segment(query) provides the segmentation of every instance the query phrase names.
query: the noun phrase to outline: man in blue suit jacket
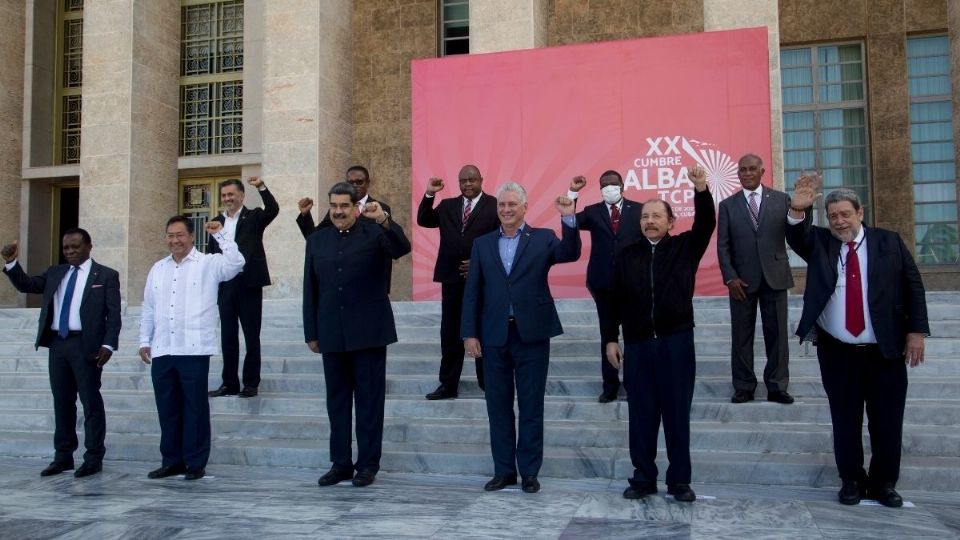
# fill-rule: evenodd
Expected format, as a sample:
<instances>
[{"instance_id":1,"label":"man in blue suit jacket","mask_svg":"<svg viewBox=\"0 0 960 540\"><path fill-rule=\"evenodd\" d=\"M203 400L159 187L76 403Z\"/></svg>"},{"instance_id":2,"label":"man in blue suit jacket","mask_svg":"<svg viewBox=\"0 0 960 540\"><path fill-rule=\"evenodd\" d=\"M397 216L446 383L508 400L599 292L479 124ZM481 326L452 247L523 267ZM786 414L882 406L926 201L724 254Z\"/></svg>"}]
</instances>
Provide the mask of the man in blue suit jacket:
<instances>
[{"instance_id":1,"label":"man in blue suit jacket","mask_svg":"<svg viewBox=\"0 0 960 540\"><path fill-rule=\"evenodd\" d=\"M797 333L801 340L809 338L816 344L823 385L828 398L833 426L834 451L842 486L838 494L839 503L854 505L867 495L888 507L902 507L902 499L895 489L899 473L905 403L908 381L906 366L916 367L924 360L924 338L929 332L924 289L919 271L910 252L895 232L862 225L863 210L856 192L839 188L826 196L825 205L829 228L811 226L810 207L816 198L820 180L818 176L806 175L797 180L788 218L786 237L791 248L808 263L803 309ZM862 433L864 406L868 415L872 458L868 475L864 468Z\"/></svg>"},{"instance_id":2,"label":"man in blue suit jacket","mask_svg":"<svg viewBox=\"0 0 960 540\"><path fill-rule=\"evenodd\" d=\"M589 231L591 238L590 254L586 276L586 285L595 302L598 315L611 305L615 293L613 283L614 258L617 252L625 246L632 244L641 238L640 215L642 204L626 199L622 195L624 185L621 174L609 169L601 175L599 182L603 201L587 206L576 215L578 229ZM601 404L616 401L620 385L618 370L607 362L605 344L600 342L600 360L603 383L603 388L598 400ZM576 201L578 193L588 183L582 175L571 179L568 197Z\"/></svg>"},{"instance_id":3,"label":"man in blue suit jacket","mask_svg":"<svg viewBox=\"0 0 960 540\"><path fill-rule=\"evenodd\" d=\"M555 205L563 219L561 242L552 230L530 227L524 220L527 205L525 188L509 181L498 189L497 210L501 225L498 230L479 237L473 244L464 298L461 330L467 354L473 357L483 356L485 360L486 398L495 475L485 486L486 491L495 491L516 483L519 470L523 492L536 493L540 487L537 476L543 460L543 424L544 396L549 357L550 338L563 332L547 280L549 270L554 264L575 261L579 258L581 245L578 232L575 227L574 202L566 197L558 198ZM519 409L519 440L515 429L514 403L514 379Z\"/></svg>"},{"instance_id":4,"label":"man in blue suit jacket","mask_svg":"<svg viewBox=\"0 0 960 540\"><path fill-rule=\"evenodd\" d=\"M303 296L303 323L305 340L312 352L322 354L325 380L327 411L331 426L330 443L331 469L318 480L320 486L329 486L352 478L353 486L362 487L372 484L379 469L382 447L385 398L385 370L386 346L397 341L394 318L388 293L387 271L391 262L410 252L411 246L401 227L395 223L377 202L368 202L363 210L364 220L357 216L357 191L350 183L342 182L334 185L329 192L331 226L322 228L310 235L306 244ZM356 405L356 435L358 450L356 462L352 461L351 412Z\"/></svg>"},{"instance_id":5,"label":"man in blue suit jacket","mask_svg":"<svg viewBox=\"0 0 960 540\"><path fill-rule=\"evenodd\" d=\"M51 476L74 468L73 452L78 448L76 399L78 395L84 410L85 451L83 464L74 474L77 478L100 473L105 452L105 409L100 391L102 369L117 348L121 326L121 298L118 272L90 259L92 243L89 233L81 228L66 230L62 238L63 253L67 264L50 266L42 275L28 276L17 262L18 248L16 243L5 246L1 252L5 263L4 272L18 291L43 295L35 347L49 348L49 377L54 400L55 424L54 442L55 460L41 472L41 476Z\"/></svg>"}]
</instances>

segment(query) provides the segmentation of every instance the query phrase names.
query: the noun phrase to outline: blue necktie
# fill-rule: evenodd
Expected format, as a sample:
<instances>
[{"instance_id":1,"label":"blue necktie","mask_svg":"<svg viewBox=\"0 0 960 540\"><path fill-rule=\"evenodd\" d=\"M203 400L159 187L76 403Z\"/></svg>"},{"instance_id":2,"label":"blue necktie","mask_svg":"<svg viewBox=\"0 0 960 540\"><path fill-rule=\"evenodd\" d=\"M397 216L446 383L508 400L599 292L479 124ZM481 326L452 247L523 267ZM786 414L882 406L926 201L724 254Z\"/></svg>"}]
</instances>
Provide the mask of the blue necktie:
<instances>
[{"instance_id":1,"label":"blue necktie","mask_svg":"<svg viewBox=\"0 0 960 540\"><path fill-rule=\"evenodd\" d=\"M61 338L66 338L69 334L69 321L71 304L75 289L79 267L71 266L72 273L68 280L62 301L59 319L59 329L58 333Z\"/></svg>"}]
</instances>

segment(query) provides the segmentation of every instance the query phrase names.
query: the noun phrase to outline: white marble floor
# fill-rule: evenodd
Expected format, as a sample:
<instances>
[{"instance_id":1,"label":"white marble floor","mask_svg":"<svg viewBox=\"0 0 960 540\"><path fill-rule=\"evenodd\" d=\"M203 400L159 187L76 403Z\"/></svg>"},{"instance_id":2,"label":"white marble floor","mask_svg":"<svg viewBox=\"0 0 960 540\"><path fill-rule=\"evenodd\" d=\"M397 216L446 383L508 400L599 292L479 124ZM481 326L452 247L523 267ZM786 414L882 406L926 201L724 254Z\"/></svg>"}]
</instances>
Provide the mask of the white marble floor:
<instances>
[{"instance_id":1,"label":"white marble floor","mask_svg":"<svg viewBox=\"0 0 960 540\"><path fill-rule=\"evenodd\" d=\"M693 485L700 499L692 504L679 503L661 494L639 502L622 499L623 480L541 478L542 492L530 495L513 488L491 494L481 490L486 477L381 473L370 488L354 488L348 483L326 488L317 487L316 479L325 471L228 466L209 467L207 478L189 483L180 477L151 481L145 476L155 463L107 462L101 474L78 480L68 473L46 479L38 476L46 461L2 458L0 462L0 536L3 540L60 538L106 540L115 538L162 539L407 537L447 539L534 538L785 539L939 539L960 538L960 493L902 492L909 504L899 510L868 504L848 508L837 503L834 489L784 488L767 486Z\"/></svg>"}]
</instances>

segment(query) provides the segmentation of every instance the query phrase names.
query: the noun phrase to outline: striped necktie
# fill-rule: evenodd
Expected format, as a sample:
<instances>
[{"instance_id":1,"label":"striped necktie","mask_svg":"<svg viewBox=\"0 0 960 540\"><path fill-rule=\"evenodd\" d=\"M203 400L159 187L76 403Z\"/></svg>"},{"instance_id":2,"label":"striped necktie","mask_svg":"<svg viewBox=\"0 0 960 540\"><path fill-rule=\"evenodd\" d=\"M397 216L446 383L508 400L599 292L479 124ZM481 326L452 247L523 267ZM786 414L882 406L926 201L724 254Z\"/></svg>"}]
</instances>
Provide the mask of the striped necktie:
<instances>
[{"instance_id":1,"label":"striped necktie","mask_svg":"<svg viewBox=\"0 0 960 540\"><path fill-rule=\"evenodd\" d=\"M751 218L752 223L755 230L758 229L759 221L759 209L757 201L757 196L756 192L752 192L749 197L749 207Z\"/></svg>"}]
</instances>

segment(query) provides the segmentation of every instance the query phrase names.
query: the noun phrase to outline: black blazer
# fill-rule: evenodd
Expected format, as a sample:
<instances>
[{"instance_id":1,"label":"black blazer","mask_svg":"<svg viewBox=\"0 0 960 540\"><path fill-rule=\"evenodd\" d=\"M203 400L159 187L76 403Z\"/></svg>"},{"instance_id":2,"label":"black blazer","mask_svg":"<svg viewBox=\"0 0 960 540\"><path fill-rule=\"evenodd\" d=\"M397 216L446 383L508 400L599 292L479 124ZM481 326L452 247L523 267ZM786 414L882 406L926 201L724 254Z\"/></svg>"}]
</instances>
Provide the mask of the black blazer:
<instances>
[{"instance_id":1,"label":"black blazer","mask_svg":"<svg viewBox=\"0 0 960 540\"><path fill-rule=\"evenodd\" d=\"M576 229L562 225L562 242L552 229L530 227L527 223L521 234L509 276L505 273L499 252L499 229L478 238L473 245L470 268L465 289L461 322L461 338L477 337L483 346L503 346L507 341L509 308L512 304L518 332L522 341L527 343L546 340L563 332L547 279L550 268L555 264L575 261L580 257L581 247L579 233Z\"/></svg>"},{"instance_id":2,"label":"black blazer","mask_svg":"<svg viewBox=\"0 0 960 540\"><path fill-rule=\"evenodd\" d=\"M318 224L314 225L312 214L309 213L305 214L298 213L296 220L297 225L301 233L306 241L312 233L321 229L332 225L329 214L329 209ZM392 215L392 211L390 207L386 202L373 198L373 196L369 196L366 202L378 202L384 211ZM372 220L361 215L359 219L373 223Z\"/></svg>"},{"instance_id":3,"label":"black blazer","mask_svg":"<svg viewBox=\"0 0 960 540\"><path fill-rule=\"evenodd\" d=\"M306 246L303 291L303 321L305 342L318 340L321 352L344 352L384 346L397 341L396 330L385 277L386 264L410 252L411 246L401 227L391 220L389 230L368 220L358 220L352 228L343 234L335 227L325 227L310 236Z\"/></svg>"},{"instance_id":4,"label":"black blazer","mask_svg":"<svg viewBox=\"0 0 960 540\"><path fill-rule=\"evenodd\" d=\"M868 308L880 351L886 359L903 358L907 332L929 334L925 293L920 274L911 254L898 234L891 231L864 226L868 260L867 278L868 288ZM833 293L838 279L837 267L842 245L827 228L812 226L811 212L807 212L807 217L802 223L787 226L787 240L793 250L808 263L802 315L796 334L803 340L809 337L815 341L815 324Z\"/></svg>"},{"instance_id":5,"label":"black blazer","mask_svg":"<svg viewBox=\"0 0 960 540\"><path fill-rule=\"evenodd\" d=\"M482 193L465 224L462 223L463 196L444 199L434 208L435 197L423 197L419 206L417 216L417 225L427 228L440 228L440 243L434 272L433 281L443 283L456 283L462 280L459 270L460 261L470 258L473 242L477 237L497 229L499 225L496 208L498 203L495 197Z\"/></svg>"},{"instance_id":6,"label":"black blazer","mask_svg":"<svg viewBox=\"0 0 960 540\"><path fill-rule=\"evenodd\" d=\"M244 257L246 262L242 271L238 277L246 287L259 287L268 286L271 282L263 242L263 235L266 228L279 215L279 205L268 188L259 192L264 202L264 208L241 208L235 235L235 240L241 253ZM208 237L206 248L206 253L221 253L219 243ZM223 223L225 217L221 214L212 219Z\"/></svg>"},{"instance_id":7,"label":"black blazer","mask_svg":"<svg viewBox=\"0 0 960 540\"><path fill-rule=\"evenodd\" d=\"M80 316L82 329L81 340L84 354L89 358L94 358L103 344L117 350L121 323L121 306L119 277L118 272L110 268L91 261L90 274L85 284L80 307ZM51 327L54 310L53 305L55 294L70 266L66 264L52 266L43 274L31 277L24 272L20 265L17 264L8 271L4 270L14 286L20 292L34 294L42 294L42 304L38 324L38 330L35 347L48 347L56 336Z\"/></svg>"},{"instance_id":8,"label":"black blazer","mask_svg":"<svg viewBox=\"0 0 960 540\"><path fill-rule=\"evenodd\" d=\"M578 229L591 232L591 246L586 275L586 285L591 290L611 290L613 286L613 272L615 255L625 246L632 244L642 237L640 218L642 204L624 198L621 207L620 222L618 232L614 235L607 203L601 202L589 205L576 214Z\"/></svg>"},{"instance_id":9,"label":"black blazer","mask_svg":"<svg viewBox=\"0 0 960 540\"><path fill-rule=\"evenodd\" d=\"M741 190L728 197L719 203L717 253L724 284L738 277L748 284L747 292L752 293L759 289L762 277L773 290L783 290L791 288L794 284L785 245L786 215L790 205L790 197L783 192L764 186L762 190L758 228L754 230L747 202Z\"/></svg>"}]
</instances>

